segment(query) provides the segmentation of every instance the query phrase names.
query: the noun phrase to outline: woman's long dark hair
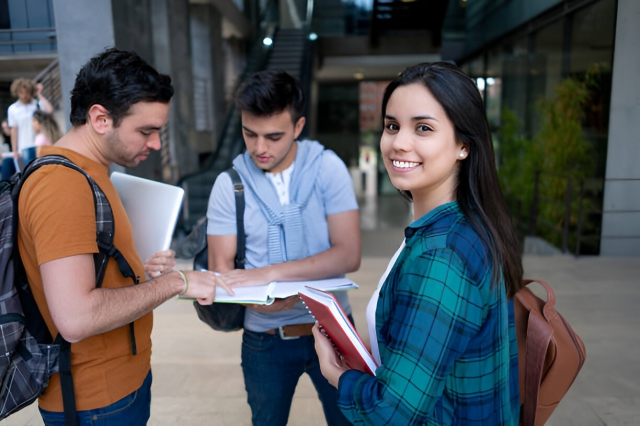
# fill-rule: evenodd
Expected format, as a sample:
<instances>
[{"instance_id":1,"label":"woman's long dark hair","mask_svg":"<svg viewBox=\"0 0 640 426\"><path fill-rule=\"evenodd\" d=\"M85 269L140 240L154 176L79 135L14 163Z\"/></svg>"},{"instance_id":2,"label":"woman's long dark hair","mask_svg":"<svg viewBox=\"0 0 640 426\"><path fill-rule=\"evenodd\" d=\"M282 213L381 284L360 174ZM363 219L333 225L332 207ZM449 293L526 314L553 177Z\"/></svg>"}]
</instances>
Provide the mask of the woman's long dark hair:
<instances>
[{"instance_id":1,"label":"woman's long dark hair","mask_svg":"<svg viewBox=\"0 0 640 426\"><path fill-rule=\"evenodd\" d=\"M457 139L469 145L467 157L460 162L456 195L459 206L474 228L489 247L492 261L492 282L499 282L501 272L504 277L507 293L511 299L522 286L523 269L519 243L498 180L491 134L485 112L483 101L478 90L472 80L455 66L445 63L426 63L413 66L407 69L386 88L382 104L382 115L384 120L388 100L397 87L413 84L423 84L435 97L442 106L454 126ZM406 196L411 197L409 191L403 191Z\"/></svg>"}]
</instances>

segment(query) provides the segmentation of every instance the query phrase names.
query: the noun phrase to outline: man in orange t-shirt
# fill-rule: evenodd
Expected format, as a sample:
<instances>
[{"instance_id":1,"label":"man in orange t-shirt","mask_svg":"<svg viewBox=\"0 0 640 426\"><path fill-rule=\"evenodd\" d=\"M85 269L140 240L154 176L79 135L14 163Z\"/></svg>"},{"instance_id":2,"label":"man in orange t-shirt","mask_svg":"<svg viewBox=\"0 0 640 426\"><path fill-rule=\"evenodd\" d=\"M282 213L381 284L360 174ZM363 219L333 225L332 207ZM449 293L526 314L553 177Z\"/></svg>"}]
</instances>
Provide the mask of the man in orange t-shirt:
<instances>
[{"instance_id":1,"label":"man in orange t-shirt","mask_svg":"<svg viewBox=\"0 0 640 426\"><path fill-rule=\"evenodd\" d=\"M71 368L75 391L78 425L100 419L102 425L146 424L149 417L151 376L150 370L152 310L165 301L179 294L195 298L202 304L213 303L218 280L212 272L174 271L175 261L173 251L159 252L143 264L135 250L131 227L119 197L109 178L108 169L111 162L130 168L147 158L151 151L160 149L159 130L167 121L173 90L170 77L160 74L134 53L110 49L90 60L79 72L72 94L70 121L74 127L53 147L44 147L42 155L55 154L65 156L85 171L100 187L110 202L114 218L114 243L143 282L147 271L153 279L134 286L131 280L122 275L113 259L109 260L102 287L96 288L93 254L98 252L93 192L83 174L63 166L51 165L40 168L25 182L19 200L18 246L35 299L52 336L59 334L71 344ZM59 375L55 374L38 402L45 425L65 425ZM132 351L132 337L135 337L137 352ZM130 335L130 323L134 324L134 336Z\"/></svg>"}]
</instances>

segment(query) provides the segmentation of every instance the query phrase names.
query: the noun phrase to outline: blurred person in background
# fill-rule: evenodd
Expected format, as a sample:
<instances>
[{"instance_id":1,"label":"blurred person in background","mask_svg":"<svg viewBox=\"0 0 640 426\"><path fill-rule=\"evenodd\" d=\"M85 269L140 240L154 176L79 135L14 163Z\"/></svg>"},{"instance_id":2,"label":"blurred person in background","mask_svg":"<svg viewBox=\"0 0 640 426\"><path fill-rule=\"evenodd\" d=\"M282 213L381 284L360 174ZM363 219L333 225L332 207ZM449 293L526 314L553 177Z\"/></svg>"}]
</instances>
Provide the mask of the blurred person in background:
<instances>
[{"instance_id":1,"label":"blurred person in background","mask_svg":"<svg viewBox=\"0 0 640 426\"><path fill-rule=\"evenodd\" d=\"M42 146L52 146L62 136L58 125L53 116L41 110L36 110L33 115L32 122L33 130L35 134L34 142L37 152L39 157Z\"/></svg>"},{"instance_id":2,"label":"blurred person in background","mask_svg":"<svg viewBox=\"0 0 640 426\"><path fill-rule=\"evenodd\" d=\"M0 164L0 173L3 180L9 179L9 178L15 171L14 159L11 153L11 130L8 125L7 120L3 120L1 126L2 143L0 146L0 152L2 152L2 160Z\"/></svg>"},{"instance_id":3,"label":"blurred person in background","mask_svg":"<svg viewBox=\"0 0 640 426\"><path fill-rule=\"evenodd\" d=\"M40 109L49 114L53 112L53 108L49 101L42 94L43 86L30 79L24 78L18 78L12 82L10 90L12 95L19 99L7 109L8 124L11 129L11 142L14 159L18 159L21 155L25 165L35 157L35 142L32 122L32 118L35 111Z\"/></svg>"},{"instance_id":4,"label":"blurred person in background","mask_svg":"<svg viewBox=\"0 0 640 426\"><path fill-rule=\"evenodd\" d=\"M6 119L2 121L1 126L1 131L0 133L2 137L2 145L3 143L2 149L1 147L2 152L10 152L11 150L11 131L10 127L9 127Z\"/></svg>"}]
</instances>

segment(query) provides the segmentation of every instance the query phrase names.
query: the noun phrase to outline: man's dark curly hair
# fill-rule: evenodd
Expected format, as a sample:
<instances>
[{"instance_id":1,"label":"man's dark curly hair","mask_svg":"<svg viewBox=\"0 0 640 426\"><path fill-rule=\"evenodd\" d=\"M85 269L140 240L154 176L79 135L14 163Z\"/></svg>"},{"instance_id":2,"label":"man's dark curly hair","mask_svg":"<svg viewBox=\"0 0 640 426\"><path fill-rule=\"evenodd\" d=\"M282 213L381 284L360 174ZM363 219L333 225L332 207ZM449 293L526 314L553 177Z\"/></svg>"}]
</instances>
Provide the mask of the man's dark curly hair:
<instances>
[{"instance_id":1,"label":"man's dark curly hair","mask_svg":"<svg viewBox=\"0 0 640 426\"><path fill-rule=\"evenodd\" d=\"M236 93L235 100L237 108L241 111L245 111L258 116L269 116L281 113L288 107L294 124L302 117L305 104L305 98L302 87L299 81L285 71L279 70L266 70L254 73L241 85Z\"/></svg>"},{"instance_id":2,"label":"man's dark curly hair","mask_svg":"<svg viewBox=\"0 0 640 426\"><path fill-rule=\"evenodd\" d=\"M159 73L136 53L111 48L89 60L78 73L71 95L71 105L70 122L74 127L87 123L88 113L92 106L98 104L105 108L113 120L114 127L118 127L124 117L128 115L130 107L139 102L158 102L168 104L174 92L170 77Z\"/></svg>"}]
</instances>

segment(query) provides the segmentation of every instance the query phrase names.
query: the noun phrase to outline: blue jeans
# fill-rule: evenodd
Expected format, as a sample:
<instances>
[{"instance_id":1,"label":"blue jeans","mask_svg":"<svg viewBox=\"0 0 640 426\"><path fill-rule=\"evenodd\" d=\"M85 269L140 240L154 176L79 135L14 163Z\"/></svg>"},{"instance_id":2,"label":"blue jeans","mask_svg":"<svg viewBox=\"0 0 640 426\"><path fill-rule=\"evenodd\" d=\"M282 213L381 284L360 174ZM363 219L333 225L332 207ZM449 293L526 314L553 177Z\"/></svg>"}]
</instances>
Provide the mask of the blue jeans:
<instances>
[{"instance_id":1,"label":"blue jeans","mask_svg":"<svg viewBox=\"0 0 640 426\"><path fill-rule=\"evenodd\" d=\"M150 416L151 391L152 375L150 371L139 389L118 401L108 406L96 409L77 412L78 426L108 426L115 425L130 426L146 425ZM46 426L65 426L64 412L53 412L44 410L40 408L41 415Z\"/></svg>"},{"instance_id":2,"label":"blue jeans","mask_svg":"<svg viewBox=\"0 0 640 426\"><path fill-rule=\"evenodd\" d=\"M15 161L13 157L9 157L11 158L6 158L2 159L2 162L0 167L1 175L2 180L6 180L8 179L16 172Z\"/></svg>"},{"instance_id":3,"label":"blue jeans","mask_svg":"<svg viewBox=\"0 0 640 426\"><path fill-rule=\"evenodd\" d=\"M242 365L246 390L248 394L248 402L252 411L252 422L254 426L283 426L287 424L293 395L299 379L303 373L307 373L318 393L328 425L352 425L341 412L337 406L337 390L322 376L314 344L314 336L304 336L290 340L282 340L278 334L273 335L243 330Z\"/></svg>"},{"instance_id":4,"label":"blue jeans","mask_svg":"<svg viewBox=\"0 0 640 426\"><path fill-rule=\"evenodd\" d=\"M24 164L25 168L30 162L36 158L37 154L37 149L34 145L33 147L26 148L22 150L22 156Z\"/></svg>"}]
</instances>

